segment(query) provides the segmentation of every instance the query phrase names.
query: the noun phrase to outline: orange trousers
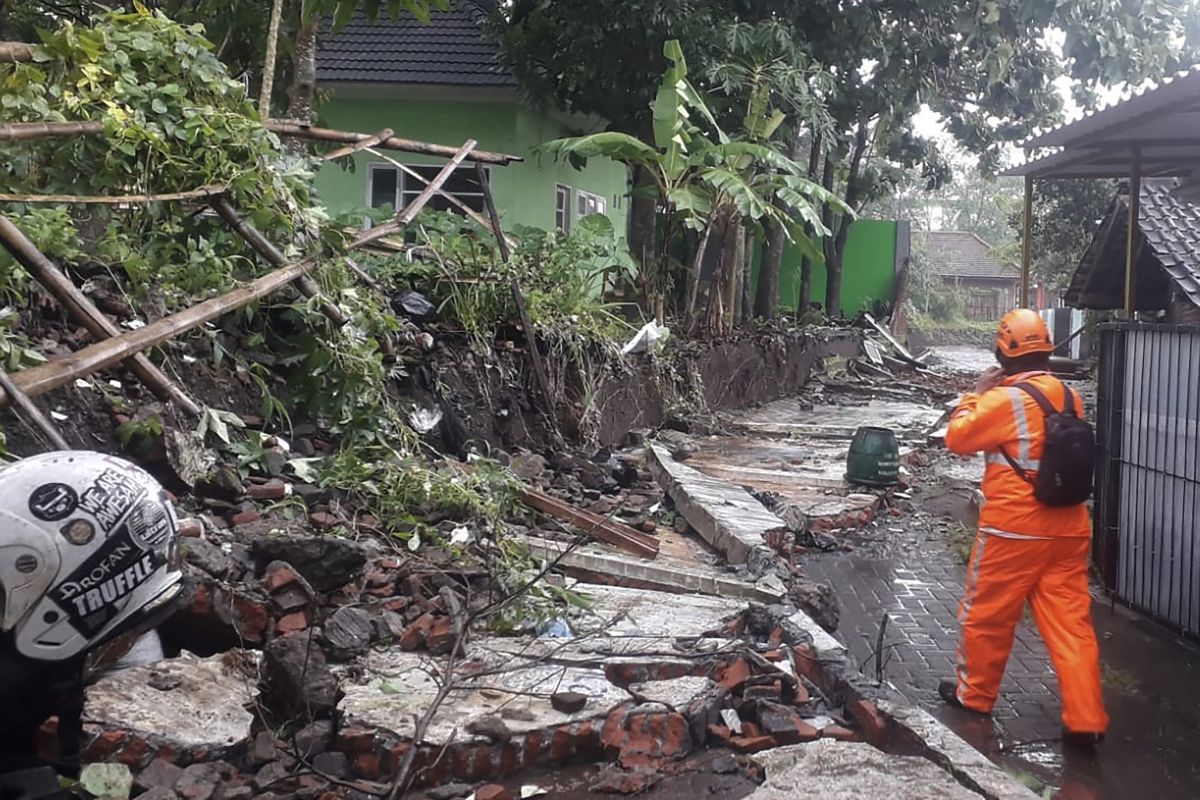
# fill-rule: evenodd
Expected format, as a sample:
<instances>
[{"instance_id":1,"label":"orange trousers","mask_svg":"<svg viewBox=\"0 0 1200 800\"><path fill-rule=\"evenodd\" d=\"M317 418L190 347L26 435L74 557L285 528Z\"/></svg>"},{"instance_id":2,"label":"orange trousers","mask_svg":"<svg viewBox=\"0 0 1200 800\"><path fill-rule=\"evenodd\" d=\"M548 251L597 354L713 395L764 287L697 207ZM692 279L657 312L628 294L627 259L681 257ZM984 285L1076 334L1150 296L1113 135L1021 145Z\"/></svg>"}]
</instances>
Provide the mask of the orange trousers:
<instances>
[{"instance_id":1,"label":"orange trousers","mask_svg":"<svg viewBox=\"0 0 1200 800\"><path fill-rule=\"evenodd\" d=\"M1052 660L1062 694L1062 719L1066 730L1082 733L1104 733L1109 722L1102 696L1098 645L1090 615L1091 598L1088 589L1089 537L1065 537L1042 539L1013 539L982 533L978 533L969 563L964 596L958 611L962 631L957 656L957 699L968 708L989 714L998 696L1017 625L1027 600Z\"/></svg>"}]
</instances>

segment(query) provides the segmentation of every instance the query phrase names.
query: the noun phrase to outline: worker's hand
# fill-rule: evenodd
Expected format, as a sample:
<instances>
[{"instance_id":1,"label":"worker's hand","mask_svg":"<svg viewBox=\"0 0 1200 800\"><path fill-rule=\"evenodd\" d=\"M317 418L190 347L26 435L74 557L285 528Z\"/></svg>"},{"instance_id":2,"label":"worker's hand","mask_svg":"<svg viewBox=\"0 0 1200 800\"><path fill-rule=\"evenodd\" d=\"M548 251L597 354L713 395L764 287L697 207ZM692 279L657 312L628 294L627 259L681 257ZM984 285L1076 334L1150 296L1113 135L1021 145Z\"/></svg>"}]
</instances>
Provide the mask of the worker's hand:
<instances>
[{"instance_id":1,"label":"worker's hand","mask_svg":"<svg viewBox=\"0 0 1200 800\"><path fill-rule=\"evenodd\" d=\"M1004 370L999 366L994 366L982 373L976 383L975 390L975 394L982 394L987 391L1000 385L1004 378Z\"/></svg>"}]
</instances>

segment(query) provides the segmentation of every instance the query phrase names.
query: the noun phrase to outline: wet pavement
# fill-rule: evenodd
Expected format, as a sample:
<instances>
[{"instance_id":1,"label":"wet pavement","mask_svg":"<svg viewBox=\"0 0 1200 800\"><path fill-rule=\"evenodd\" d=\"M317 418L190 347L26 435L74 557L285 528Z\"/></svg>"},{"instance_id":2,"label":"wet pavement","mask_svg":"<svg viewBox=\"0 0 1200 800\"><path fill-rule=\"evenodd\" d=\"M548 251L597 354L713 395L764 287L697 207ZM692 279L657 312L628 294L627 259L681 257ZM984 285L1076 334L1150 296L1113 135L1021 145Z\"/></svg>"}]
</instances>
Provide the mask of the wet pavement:
<instances>
[{"instance_id":1,"label":"wet pavement","mask_svg":"<svg viewBox=\"0 0 1200 800\"><path fill-rule=\"evenodd\" d=\"M1147 797L1165 800L1200 797L1200 651L1141 618L1101 600L1092 610L1101 643L1106 700L1112 721L1108 739L1095 756L1063 755L1057 682L1046 651L1028 613L1019 626L1000 699L991 720L946 707L936 695L937 682L952 675L957 637L957 608L965 574L963 550L970 538L959 525L921 514L859 536L851 552L809 554L804 564L808 577L833 583L842 605L842 621L838 634L869 678L877 678L877 666L882 667L883 679L948 725L970 743L1040 790L1047 788L1063 800ZM876 657L883 615L889 617L881 653Z\"/></svg>"}]
</instances>

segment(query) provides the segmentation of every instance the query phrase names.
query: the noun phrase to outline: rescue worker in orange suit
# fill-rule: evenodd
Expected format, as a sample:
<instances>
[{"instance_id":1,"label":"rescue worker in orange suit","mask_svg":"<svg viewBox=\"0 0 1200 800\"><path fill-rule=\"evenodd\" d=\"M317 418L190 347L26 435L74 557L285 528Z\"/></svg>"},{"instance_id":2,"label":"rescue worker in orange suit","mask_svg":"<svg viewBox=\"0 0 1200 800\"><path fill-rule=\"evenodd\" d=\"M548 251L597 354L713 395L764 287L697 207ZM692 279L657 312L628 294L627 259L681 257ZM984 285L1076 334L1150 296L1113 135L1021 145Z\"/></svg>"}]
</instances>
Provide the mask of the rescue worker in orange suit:
<instances>
[{"instance_id":1,"label":"rescue worker in orange suit","mask_svg":"<svg viewBox=\"0 0 1200 800\"><path fill-rule=\"evenodd\" d=\"M1086 504L1052 508L1037 501L1028 475L1036 473L1044 442L1043 412L1031 395L1014 387L1024 381L1039 389L1058 410L1069 400L1082 420L1082 402L1078 395L1048 373L1052 344L1048 329L1036 311L1021 309L1007 313L1000 323L995 354L1000 364L981 375L973 392L964 395L952 415L945 439L948 449L959 454L984 453L986 462L979 527L968 566L964 595L959 610L961 638L957 654L956 681L942 681L938 693L947 704L983 714L990 713L997 698L1018 623L1027 601L1051 657L1062 690L1063 743L1089 747L1102 741L1109 722L1102 698L1098 643L1091 620L1088 577L1091 525ZM1007 459L1012 458L1027 474L1023 478Z\"/></svg>"}]
</instances>

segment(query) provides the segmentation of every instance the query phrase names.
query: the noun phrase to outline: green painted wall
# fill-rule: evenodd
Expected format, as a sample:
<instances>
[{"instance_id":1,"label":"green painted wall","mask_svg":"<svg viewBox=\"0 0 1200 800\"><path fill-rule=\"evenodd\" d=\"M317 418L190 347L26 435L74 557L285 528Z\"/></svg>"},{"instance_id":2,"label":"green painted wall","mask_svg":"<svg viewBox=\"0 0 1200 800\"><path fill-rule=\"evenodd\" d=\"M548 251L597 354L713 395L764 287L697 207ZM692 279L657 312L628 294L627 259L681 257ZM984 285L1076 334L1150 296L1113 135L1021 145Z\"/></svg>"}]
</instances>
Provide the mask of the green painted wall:
<instances>
[{"instance_id":1,"label":"green painted wall","mask_svg":"<svg viewBox=\"0 0 1200 800\"><path fill-rule=\"evenodd\" d=\"M625 166L607 159L593 159L583 171L531 152L536 145L570 134L561 124L521 107L515 100L444 100L342 97L336 93L318 109L322 126L368 133L391 127L396 136L456 147L471 137L477 140L479 149L519 155L526 160L506 167L491 167L492 189L505 226L526 225L551 230L555 224L555 185L563 184L575 191L582 190L604 197L615 229L624 235L628 207ZM324 166L317 175L316 185L326 205L335 213L366 206L368 165L380 160L371 154L355 154L353 171L336 163ZM391 156L404 163L417 164L439 163L439 159L392 151Z\"/></svg>"},{"instance_id":2,"label":"green painted wall","mask_svg":"<svg viewBox=\"0 0 1200 800\"><path fill-rule=\"evenodd\" d=\"M893 301L895 294L895 266L897 222L884 220L855 220L848 231L844 261L842 287L842 313L850 318L869 308L874 300ZM801 255L799 249L789 245L785 250L780 279L780 307L794 311L799 296ZM811 299L824 305L826 286L826 273L824 265L813 265ZM752 280L756 287L761 256L761 246L757 248Z\"/></svg>"}]
</instances>

